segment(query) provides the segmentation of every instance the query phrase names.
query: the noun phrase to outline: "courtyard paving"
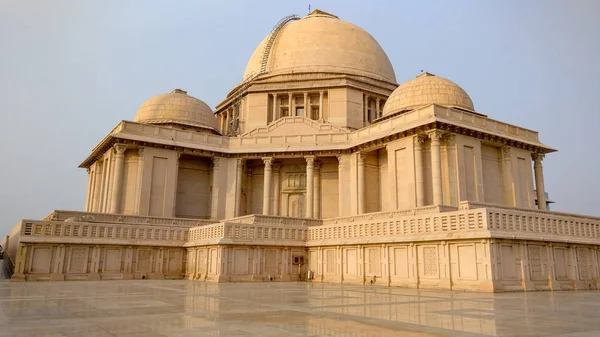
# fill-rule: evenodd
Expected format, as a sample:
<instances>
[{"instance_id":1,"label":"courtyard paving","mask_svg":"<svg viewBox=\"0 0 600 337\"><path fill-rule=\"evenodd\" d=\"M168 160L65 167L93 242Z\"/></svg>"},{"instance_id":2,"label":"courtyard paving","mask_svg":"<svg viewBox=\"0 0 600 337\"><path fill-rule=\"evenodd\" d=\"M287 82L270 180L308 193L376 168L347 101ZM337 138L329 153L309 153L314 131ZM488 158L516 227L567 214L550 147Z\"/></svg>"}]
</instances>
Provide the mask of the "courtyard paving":
<instances>
[{"instance_id":1,"label":"courtyard paving","mask_svg":"<svg viewBox=\"0 0 600 337\"><path fill-rule=\"evenodd\" d=\"M195 281L102 281L17 283L4 280L0 282L0 336L142 336L146 337L165 336L371 336L375 337L398 336L416 337L439 336L600 336L600 292L544 292L489 294L346 285L297 283L235 283L218 284Z\"/></svg>"}]
</instances>

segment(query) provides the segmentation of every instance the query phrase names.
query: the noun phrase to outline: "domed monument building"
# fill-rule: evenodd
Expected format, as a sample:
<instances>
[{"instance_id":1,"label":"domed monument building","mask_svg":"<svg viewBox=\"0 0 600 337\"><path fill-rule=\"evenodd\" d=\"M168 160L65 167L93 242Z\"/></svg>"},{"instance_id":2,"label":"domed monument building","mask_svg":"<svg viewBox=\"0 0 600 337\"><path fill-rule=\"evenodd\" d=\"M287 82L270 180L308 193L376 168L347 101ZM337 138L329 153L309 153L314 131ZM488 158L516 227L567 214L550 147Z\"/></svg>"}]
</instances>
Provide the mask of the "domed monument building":
<instances>
[{"instance_id":1,"label":"domed monument building","mask_svg":"<svg viewBox=\"0 0 600 337\"><path fill-rule=\"evenodd\" d=\"M465 90L448 79L426 72L398 85L390 60L376 40L366 31L331 14L316 9L305 17L289 16L280 21L253 52L240 83L214 109L180 88L151 98L140 107L132 121L121 121L91 152L80 166L89 172L85 211L54 211L42 220L22 220L4 243L14 267L13 280L187 279L221 282L247 282L302 281L468 290L489 292L599 288L600 268L600 218L547 211L542 163L544 155L556 151L540 142L537 132L495 120L479 112Z\"/></svg>"}]
</instances>

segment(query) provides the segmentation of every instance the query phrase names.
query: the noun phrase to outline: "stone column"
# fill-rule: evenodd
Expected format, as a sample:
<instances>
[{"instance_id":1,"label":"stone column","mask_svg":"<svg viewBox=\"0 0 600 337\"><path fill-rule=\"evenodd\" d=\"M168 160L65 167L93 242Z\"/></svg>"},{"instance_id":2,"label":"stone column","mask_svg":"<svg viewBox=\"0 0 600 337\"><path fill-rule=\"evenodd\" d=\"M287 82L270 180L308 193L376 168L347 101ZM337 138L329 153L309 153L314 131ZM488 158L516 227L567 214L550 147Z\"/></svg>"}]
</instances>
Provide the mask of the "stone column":
<instances>
[{"instance_id":1,"label":"stone column","mask_svg":"<svg viewBox=\"0 0 600 337\"><path fill-rule=\"evenodd\" d=\"M324 99L324 91L320 91L319 104L319 114L318 118L319 120L323 120L324 113L323 109L324 109L323 103Z\"/></svg>"},{"instance_id":2,"label":"stone column","mask_svg":"<svg viewBox=\"0 0 600 337\"><path fill-rule=\"evenodd\" d=\"M279 117L278 118L277 100L277 93L273 94L273 98L272 115L272 120L274 121L278 119Z\"/></svg>"},{"instance_id":3,"label":"stone column","mask_svg":"<svg viewBox=\"0 0 600 337\"><path fill-rule=\"evenodd\" d=\"M380 100L378 97L376 100L376 114L374 119L376 119L380 117Z\"/></svg>"},{"instance_id":4,"label":"stone column","mask_svg":"<svg viewBox=\"0 0 600 337\"><path fill-rule=\"evenodd\" d=\"M136 190L134 202L134 214L140 215L140 208L142 190L143 178L144 154L143 156L144 151L144 147L138 147L137 175L136 186Z\"/></svg>"},{"instance_id":5,"label":"stone column","mask_svg":"<svg viewBox=\"0 0 600 337\"><path fill-rule=\"evenodd\" d=\"M123 144L115 144L114 148L116 156L115 157L115 168L113 181L112 196L111 202L110 213L119 213L120 209L122 190L123 179L124 171L124 155L126 148Z\"/></svg>"},{"instance_id":6,"label":"stone column","mask_svg":"<svg viewBox=\"0 0 600 337\"><path fill-rule=\"evenodd\" d=\"M311 219L314 215L313 211L314 201L314 161L316 157L312 156L305 157L307 163L306 168L306 217Z\"/></svg>"},{"instance_id":7,"label":"stone column","mask_svg":"<svg viewBox=\"0 0 600 337\"><path fill-rule=\"evenodd\" d=\"M235 206L235 216L237 217L242 215L241 212L242 207L241 203L242 189L242 177L244 160L242 158L238 158L237 160L236 173L236 183Z\"/></svg>"},{"instance_id":8,"label":"stone column","mask_svg":"<svg viewBox=\"0 0 600 337\"><path fill-rule=\"evenodd\" d=\"M90 212L90 206L92 198L91 196L92 194L93 178L94 172L90 169L91 168L87 166L86 171L88 175L88 180L86 197L85 206L85 212Z\"/></svg>"},{"instance_id":9,"label":"stone column","mask_svg":"<svg viewBox=\"0 0 600 337\"><path fill-rule=\"evenodd\" d=\"M177 190L179 175L179 165L181 156L183 153L178 151L176 154L176 158L174 172L174 177L175 185L173 189L173 201L171 217L176 217L177 213Z\"/></svg>"},{"instance_id":10,"label":"stone column","mask_svg":"<svg viewBox=\"0 0 600 337\"><path fill-rule=\"evenodd\" d=\"M314 217L318 219L321 218L320 201L321 191L320 183L321 183L320 171L321 167L320 163L315 163L314 170L315 177L314 190Z\"/></svg>"},{"instance_id":11,"label":"stone column","mask_svg":"<svg viewBox=\"0 0 600 337\"><path fill-rule=\"evenodd\" d=\"M423 157L423 153L422 148L425 141L425 137L419 135L414 137L414 144L415 166L415 172L416 194L416 206L421 207L425 206L425 199L424 178Z\"/></svg>"},{"instance_id":12,"label":"stone column","mask_svg":"<svg viewBox=\"0 0 600 337\"><path fill-rule=\"evenodd\" d=\"M344 202L343 194L343 190L342 173L344 168L342 160L342 155L337 155L338 163L338 216L343 216L343 200Z\"/></svg>"},{"instance_id":13,"label":"stone column","mask_svg":"<svg viewBox=\"0 0 600 337\"><path fill-rule=\"evenodd\" d=\"M212 178L211 213L211 219L218 219L219 194L219 185L218 174L220 161L221 157L213 157L212 159L213 167Z\"/></svg>"},{"instance_id":14,"label":"stone column","mask_svg":"<svg viewBox=\"0 0 600 337\"><path fill-rule=\"evenodd\" d=\"M289 114L287 115L291 116L295 116L295 111L293 111L293 93L289 93L288 100L290 101L288 102Z\"/></svg>"},{"instance_id":15,"label":"stone column","mask_svg":"<svg viewBox=\"0 0 600 337\"><path fill-rule=\"evenodd\" d=\"M516 206L516 202L515 187L512 169L511 148L508 146L503 146L502 149L502 163L503 185L503 201L505 205Z\"/></svg>"},{"instance_id":16,"label":"stone column","mask_svg":"<svg viewBox=\"0 0 600 337\"><path fill-rule=\"evenodd\" d=\"M365 124L365 126L368 122L368 102L369 96L366 94L364 94L363 103L363 120Z\"/></svg>"},{"instance_id":17,"label":"stone column","mask_svg":"<svg viewBox=\"0 0 600 337\"><path fill-rule=\"evenodd\" d=\"M538 203L538 209L543 210L547 210L547 205L545 195L545 191L544 182L542 161L544 157L544 154L538 153L533 153L532 157L534 161L534 170L536 186L536 190Z\"/></svg>"},{"instance_id":18,"label":"stone column","mask_svg":"<svg viewBox=\"0 0 600 337\"><path fill-rule=\"evenodd\" d=\"M280 173L281 165L279 164L274 164L272 165L273 177L273 187L274 185L273 191L274 195L273 208L273 215L279 216L280 214Z\"/></svg>"},{"instance_id":19,"label":"stone column","mask_svg":"<svg viewBox=\"0 0 600 337\"><path fill-rule=\"evenodd\" d=\"M304 117L311 118L312 120L312 118L309 113L308 93L306 92L304 92Z\"/></svg>"},{"instance_id":20,"label":"stone column","mask_svg":"<svg viewBox=\"0 0 600 337\"><path fill-rule=\"evenodd\" d=\"M453 206L458 206L459 202L458 193L458 180L457 173L458 175L456 136L453 134L448 134L445 136L446 148L446 152L448 160L448 187L449 195L447 200L449 200L449 204Z\"/></svg>"},{"instance_id":21,"label":"stone column","mask_svg":"<svg viewBox=\"0 0 600 337\"><path fill-rule=\"evenodd\" d=\"M358 157L358 175L357 179L358 191L357 190L358 198L358 214L363 214L365 211L365 202L364 198L365 192L364 183L365 169L365 165L364 161L365 159L365 155L359 152Z\"/></svg>"},{"instance_id":22,"label":"stone column","mask_svg":"<svg viewBox=\"0 0 600 337\"><path fill-rule=\"evenodd\" d=\"M440 147L440 143L442 134L439 130L434 130L428 134L431 140L431 160L432 174L433 196L433 205L439 205L443 204L442 183L441 164Z\"/></svg>"},{"instance_id":23,"label":"stone column","mask_svg":"<svg viewBox=\"0 0 600 337\"><path fill-rule=\"evenodd\" d=\"M263 160L265 166L264 169L263 197L263 215L270 215L270 206L271 178L273 157L264 157Z\"/></svg>"},{"instance_id":24,"label":"stone column","mask_svg":"<svg viewBox=\"0 0 600 337\"><path fill-rule=\"evenodd\" d=\"M246 164L246 197L246 214L255 214L253 213L254 211L252 206L253 192L253 181L252 168L250 165Z\"/></svg>"}]
</instances>

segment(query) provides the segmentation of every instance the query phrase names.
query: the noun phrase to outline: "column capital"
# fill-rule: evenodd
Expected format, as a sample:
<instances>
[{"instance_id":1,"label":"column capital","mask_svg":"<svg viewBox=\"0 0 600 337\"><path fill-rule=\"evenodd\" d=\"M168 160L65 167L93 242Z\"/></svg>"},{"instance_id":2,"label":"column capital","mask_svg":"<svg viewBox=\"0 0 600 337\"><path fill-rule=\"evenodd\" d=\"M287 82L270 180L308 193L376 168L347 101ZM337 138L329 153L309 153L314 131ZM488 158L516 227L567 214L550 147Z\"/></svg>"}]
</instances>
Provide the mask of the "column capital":
<instances>
[{"instance_id":1,"label":"column capital","mask_svg":"<svg viewBox=\"0 0 600 337\"><path fill-rule=\"evenodd\" d=\"M141 156L139 157L143 156L144 151L145 147L141 146L137 148L138 152L138 156Z\"/></svg>"},{"instance_id":2,"label":"column capital","mask_svg":"<svg viewBox=\"0 0 600 337\"><path fill-rule=\"evenodd\" d=\"M277 98L278 94L277 93L273 93L272 96L275 98Z\"/></svg>"},{"instance_id":3,"label":"column capital","mask_svg":"<svg viewBox=\"0 0 600 337\"><path fill-rule=\"evenodd\" d=\"M361 152L359 152L357 156L358 160L358 165L364 165L365 157L366 159L366 154Z\"/></svg>"},{"instance_id":4,"label":"column capital","mask_svg":"<svg viewBox=\"0 0 600 337\"><path fill-rule=\"evenodd\" d=\"M541 164L542 161L545 157L546 156L542 153L532 153L531 156L533 161L537 164Z\"/></svg>"},{"instance_id":5,"label":"column capital","mask_svg":"<svg viewBox=\"0 0 600 337\"><path fill-rule=\"evenodd\" d=\"M316 158L313 154L312 156L305 156L305 161L306 159L307 164L314 165L315 159Z\"/></svg>"},{"instance_id":6,"label":"column capital","mask_svg":"<svg viewBox=\"0 0 600 337\"><path fill-rule=\"evenodd\" d=\"M221 157L212 157L211 160L214 168L217 168L219 165Z\"/></svg>"},{"instance_id":7,"label":"column capital","mask_svg":"<svg viewBox=\"0 0 600 337\"><path fill-rule=\"evenodd\" d=\"M117 155L124 155L125 152L127 148L125 144L116 144L112 146L114 151Z\"/></svg>"},{"instance_id":8,"label":"column capital","mask_svg":"<svg viewBox=\"0 0 600 337\"><path fill-rule=\"evenodd\" d=\"M274 173L279 173L280 170L282 166L280 163L273 163L272 165L272 169Z\"/></svg>"},{"instance_id":9,"label":"column capital","mask_svg":"<svg viewBox=\"0 0 600 337\"><path fill-rule=\"evenodd\" d=\"M427 136L433 141L440 141L444 135L444 134L442 131L435 129L427 132Z\"/></svg>"},{"instance_id":10,"label":"column capital","mask_svg":"<svg viewBox=\"0 0 600 337\"><path fill-rule=\"evenodd\" d=\"M444 137L445 141L447 146L455 146L456 144L456 135L452 133L447 133Z\"/></svg>"},{"instance_id":11,"label":"column capital","mask_svg":"<svg viewBox=\"0 0 600 337\"><path fill-rule=\"evenodd\" d=\"M179 159L183 153L181 151L177 151L176 153L177 159Z\"/></svg>"},{"instance_id":12,"label":"column capital","mask_svg":"<svg viewBox=\"0 0 600 337\"><path fill-rule=\"evenodd\" d=\"M236 162L237 168L238 170L242 170L244 162L245 162L245 159L243 158L236 158Z\"/></svg>"},{"instance_id":13,"label":"column capital","mask_svg":"<svg viewBox=\"0 0 600 337\"><path fill-rule=\"evenodd\" d=\"M427 138L427 136L423 134L418 134L413 137L415 147L416 146L422 146L425 142Z\"/></svg>"},{"instance_id":14,"label":"column capital","mask_svg":"<svg viewBox=\"0 0 600 337\"><path fill-rule=\"evenodd\" d=\"M264 161L265 166L270 168L273 162L273 157L262 157L263 163Z\"/></svg>"}]
</instances>

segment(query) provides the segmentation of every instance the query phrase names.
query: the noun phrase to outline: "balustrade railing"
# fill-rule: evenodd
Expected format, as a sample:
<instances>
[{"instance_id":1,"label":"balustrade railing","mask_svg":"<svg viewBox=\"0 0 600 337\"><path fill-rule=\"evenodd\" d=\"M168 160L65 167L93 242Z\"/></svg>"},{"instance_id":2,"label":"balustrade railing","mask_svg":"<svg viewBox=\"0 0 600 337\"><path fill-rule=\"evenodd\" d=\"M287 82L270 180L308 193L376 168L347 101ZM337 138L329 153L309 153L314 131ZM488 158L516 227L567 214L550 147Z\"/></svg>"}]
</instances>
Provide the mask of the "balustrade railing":
<instances>
[{"instance_id":1,"label":"balustrade railing","mask_svg":"<svg viewBox=\"0 0 600 337\"><path fill-rule=\"evenodd\" d=\"M280 225L303 226L317 226L322 224L322 220L319 219L301 218L283 217L267 215L248 215L226 220L227 223L237 223L254 224L256 223L272 225Z\"/></svg>"},{"instance_id":2,"label":"balustrade railing","mask_svg":"<svg viewBox=\"0 0 600 337\"><path fill-rule=\"evenodd\" d=\"M215 223L214 220L197 219L175 218L145 216L118 214L105 213L87 212L73 211L55 210L43 219L46 221L62 221L85 222L89 222L93 223L97 222L114 223L141 224L148 225L165 225L191 227L200 226Z\"/></svg>"},{"instance_id":3,"label":"balustrade railing","mask_svg":"<svg viewBox=\"0 0 600 337\"><path fill-rule=\"evenodd\" d=\"M101 239L107 243L112 243L105 240L127 241L127 244L138 245L143 245L154 244L158 241L162 242L167 245L181 245L188 240L188 228L178 228L171 226L161 228L157 225L121 224L87 223L56 221L21 220L20 242L37 242L41 240L47 242L51 242L56 238L58 243L62 238L76 239L78 241Z\"/></svg>"},{"instance_id":4,"label":"balustrade railing","mask_svg":"<svg viewBox=\"0 0 600 337\"><path fill-rule=\"evenodd\" d=\"M308 229L308 240L320 241L327 240L336 240L362 238L369 238L439 233L486 229L485 210L469 210L471 211L453 212L430 214L414 215L403 213L397 215L386 219L382 217L367 218L363 216L353 221L340 221L345 219L336 219L339 223L331 223L316 227L312 227Z\"/></svg>"}]
</instances>

